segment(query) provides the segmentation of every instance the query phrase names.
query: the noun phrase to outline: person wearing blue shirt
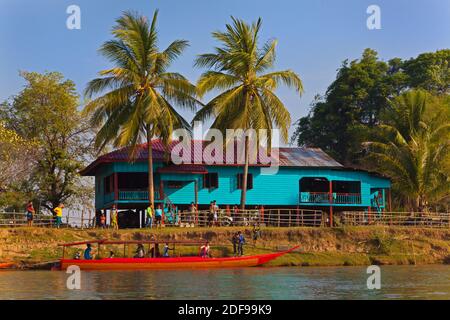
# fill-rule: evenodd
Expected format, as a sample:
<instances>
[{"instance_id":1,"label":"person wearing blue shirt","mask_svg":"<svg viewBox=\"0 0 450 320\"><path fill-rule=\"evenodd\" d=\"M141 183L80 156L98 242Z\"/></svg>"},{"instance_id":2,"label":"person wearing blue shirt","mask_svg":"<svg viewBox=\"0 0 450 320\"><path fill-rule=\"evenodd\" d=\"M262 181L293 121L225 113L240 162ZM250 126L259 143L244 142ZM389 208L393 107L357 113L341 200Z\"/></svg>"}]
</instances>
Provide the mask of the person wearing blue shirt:
<instances>
[{"instance_id":1,"label":"person wearing blue shirt","mask_svg":"<svg viewBox=\"0 0 450 320\"><path fill-rule=\"evenodd\" d=\"M155 211L155 222L158 229L161 225L162 213L161 205L159 203L158 206Z\"/></svg>"},{"instance_id":2,"label":"person wearing blue shirt","mask_svg":"<svg viewBox=\"0 0 450 320\"><path fill-rule=\"evenodd\" d=\"M84 252L84 259L87 260L92 260L93 258L92 253L91 255L92 250L90 242L89 244L88 242L87 247Z\"/></svg>"}]
</instances>

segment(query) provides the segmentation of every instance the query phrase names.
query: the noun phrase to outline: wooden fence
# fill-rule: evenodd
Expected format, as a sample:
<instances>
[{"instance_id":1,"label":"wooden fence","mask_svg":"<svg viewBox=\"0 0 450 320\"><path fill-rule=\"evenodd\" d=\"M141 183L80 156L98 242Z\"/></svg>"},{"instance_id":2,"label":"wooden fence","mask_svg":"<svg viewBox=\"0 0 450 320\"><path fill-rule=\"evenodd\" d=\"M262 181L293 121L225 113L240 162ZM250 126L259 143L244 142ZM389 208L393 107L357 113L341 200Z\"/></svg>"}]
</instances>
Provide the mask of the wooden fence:
<instances>
[{"instance_id":1,"label":"wooden fence","mask_svg":"<svg viewBox=\"0 0 450 320\"><path fill-rule=\"evenodd\" d=\"M291 209L265 209L264 211L256 210L240 210L228 212L225 210L221 210L215 215L208 210L192 212L186 211L179 213L179 219L177 224L180 226L198 226L202 227L209 226L252 226L255 224L266 226L285 227L314 226L320 226L324 224L323 213L319 210Z\"/></svg>"},{"instance_id":2,"label":"wooden fence","mask_svg":"<svg viewBox=\"0 0 450 320\"><path fill-rule=\"evenodd\" d=\"M95 214L91 211L82 211L80 215L73 215L70 211L68 215L63 216L62 221L61 227L91 228L95 227ZM0 227L14 227L27 226L28 224L27 217L26 213L18 212L0 212ZM55 227L55 218L51 215L37 214L33 214L33 221L32 225L40 227Z\"/></svg>"},{"instance_id":3,"label":"wooden fence","mask_svg":"<svg viewBox=\"0 0 450 320\"><path fill-rule=\"evenodd\" d=\"M198 227L221 226L252 226L256 224L263 226L278 227L324 227L328 225L328 213L318 210L296 209L264 209L264 211L256 210L239 210L235 211L219 210L216 215L207 210L202 210L193 212L184 211L173 214L169 214L164 217L164 227ZM345 226L369 226L373 225L440 228L450 228L450 213L438 213L424 212L420 213L400 212L386 212L382 213L362 211L347 211L335 214L334 227ZM96 228L94 211L84 210L75 215L69 211L63 218L61 227L82 228ZM0 227L18 227L27 225L27 218L25 213L11 212L0 212ZM33 220L33 226L46 227L55 227L55 221L52 215L35 214Z\"/></svg>"},{"instance_id":4,"label":"wooden fence","mask_svg":"<svg viewBox=\"0 0 450 320\"><path fill-rule=\"evenodd\" d=\"M348 211L341 214L338 219L335 219L337 225L360 226L377 225L394 226L417 227L446 228L450 228L450 213L426 212L380 212L382 213L359 211L358 212L352 211Z\"/></svg>"}]
</instances>

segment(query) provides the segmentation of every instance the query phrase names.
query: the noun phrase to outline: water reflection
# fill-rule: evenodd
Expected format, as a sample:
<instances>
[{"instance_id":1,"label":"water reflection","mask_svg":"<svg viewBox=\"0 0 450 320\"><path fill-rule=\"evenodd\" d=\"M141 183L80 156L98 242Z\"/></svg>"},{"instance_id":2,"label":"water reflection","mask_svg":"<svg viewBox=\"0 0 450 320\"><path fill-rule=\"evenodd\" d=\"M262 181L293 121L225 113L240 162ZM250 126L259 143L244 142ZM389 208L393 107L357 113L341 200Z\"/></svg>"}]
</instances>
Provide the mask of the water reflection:
<instances>
[{"instance_id":1,"label":"water reflection","mask_svg":"<svg viewBox=\"0 0 450 320\"><path fill-rule=\"evenodd\" d=\"M367 276L365 267L279 268L257 268L214 270L154 271L82 272L81 290L66 290L67 273L61 272L37 271L28 272L0 271L0 299L450 299L450 270L448 266L382 266L382 290L367 290L366 285Z\"/></svg>"}]
</instances>

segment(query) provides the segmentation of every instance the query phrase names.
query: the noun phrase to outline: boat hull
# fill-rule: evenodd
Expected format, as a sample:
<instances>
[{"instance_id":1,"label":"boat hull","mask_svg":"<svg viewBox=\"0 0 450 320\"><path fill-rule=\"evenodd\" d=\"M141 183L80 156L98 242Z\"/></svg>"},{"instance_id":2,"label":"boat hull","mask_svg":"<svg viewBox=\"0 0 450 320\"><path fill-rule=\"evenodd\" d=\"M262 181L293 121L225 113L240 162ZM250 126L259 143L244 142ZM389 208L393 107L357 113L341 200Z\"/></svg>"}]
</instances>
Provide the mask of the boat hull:
<instances>
[{"instance_id":1,"label":"boat hull","mask_svg":"<svg viewBox=\"0 0 450 320\"><path fill-rule=\"evenodd\" d=\"M106 258L94 260L86 260L64 259L60 259L60 268L64 270L73 265L77 266L82 270L138 270L161 269L175 269L230 268L252 267L261 265L277 258L291 251L292 250L276 253L240 257L218 258L184 257L150 258Z\"/></svg>"},{"instance_id":2,"label":"boat hull","mask_svg":"<svg viewBox=\"0 0 450 320\"><path fill-rule=\"evenodd\" d=\"M14 263L0 263L0 269L9 269L13 267L14 265Z\"/></svg>"}]
</instances>

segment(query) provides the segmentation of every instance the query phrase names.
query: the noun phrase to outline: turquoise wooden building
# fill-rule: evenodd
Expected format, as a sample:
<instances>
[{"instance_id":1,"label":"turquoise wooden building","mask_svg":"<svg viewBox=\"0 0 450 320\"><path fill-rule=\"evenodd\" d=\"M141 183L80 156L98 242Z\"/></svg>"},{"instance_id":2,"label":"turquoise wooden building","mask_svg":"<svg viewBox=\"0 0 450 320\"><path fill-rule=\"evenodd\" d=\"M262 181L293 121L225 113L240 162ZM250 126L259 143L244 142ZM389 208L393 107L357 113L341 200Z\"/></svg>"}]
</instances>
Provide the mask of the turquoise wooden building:
<instances>
[{"instance_id":1,"label":"turquoise wooden building","mask_svg":"<svg viewBox=\"0 0 450 320\"><path fill-rule=\"evenodd\" d=\"M382 212L390 205L390 180L378 174L362 170L344 167L318 148L284 148L278 148L279 169L277 174L267 175L262 173L263 166L257 163L249 167L247 205L250 209L261 205L267 208L305 208L340 211L347 210L370 210ZM159 140L153 140L155 202L162 203L169 200L180 208L186 208L193 202L201 208L207 208L212 200L216 200L219 206L235 205L240 203L243 165L230 164L208 165L204 163L175 165L168 160L167 151ZM82 176L95 176L95 205L98 210L111 208L114 203L120 209L144 209L148 204L148 182L147 145L139 146L136 160L129 162L127 149L116 150L100 157L82 171ZM169 147L169 153L174 144Z\"/></svg>"}]
</instances>

